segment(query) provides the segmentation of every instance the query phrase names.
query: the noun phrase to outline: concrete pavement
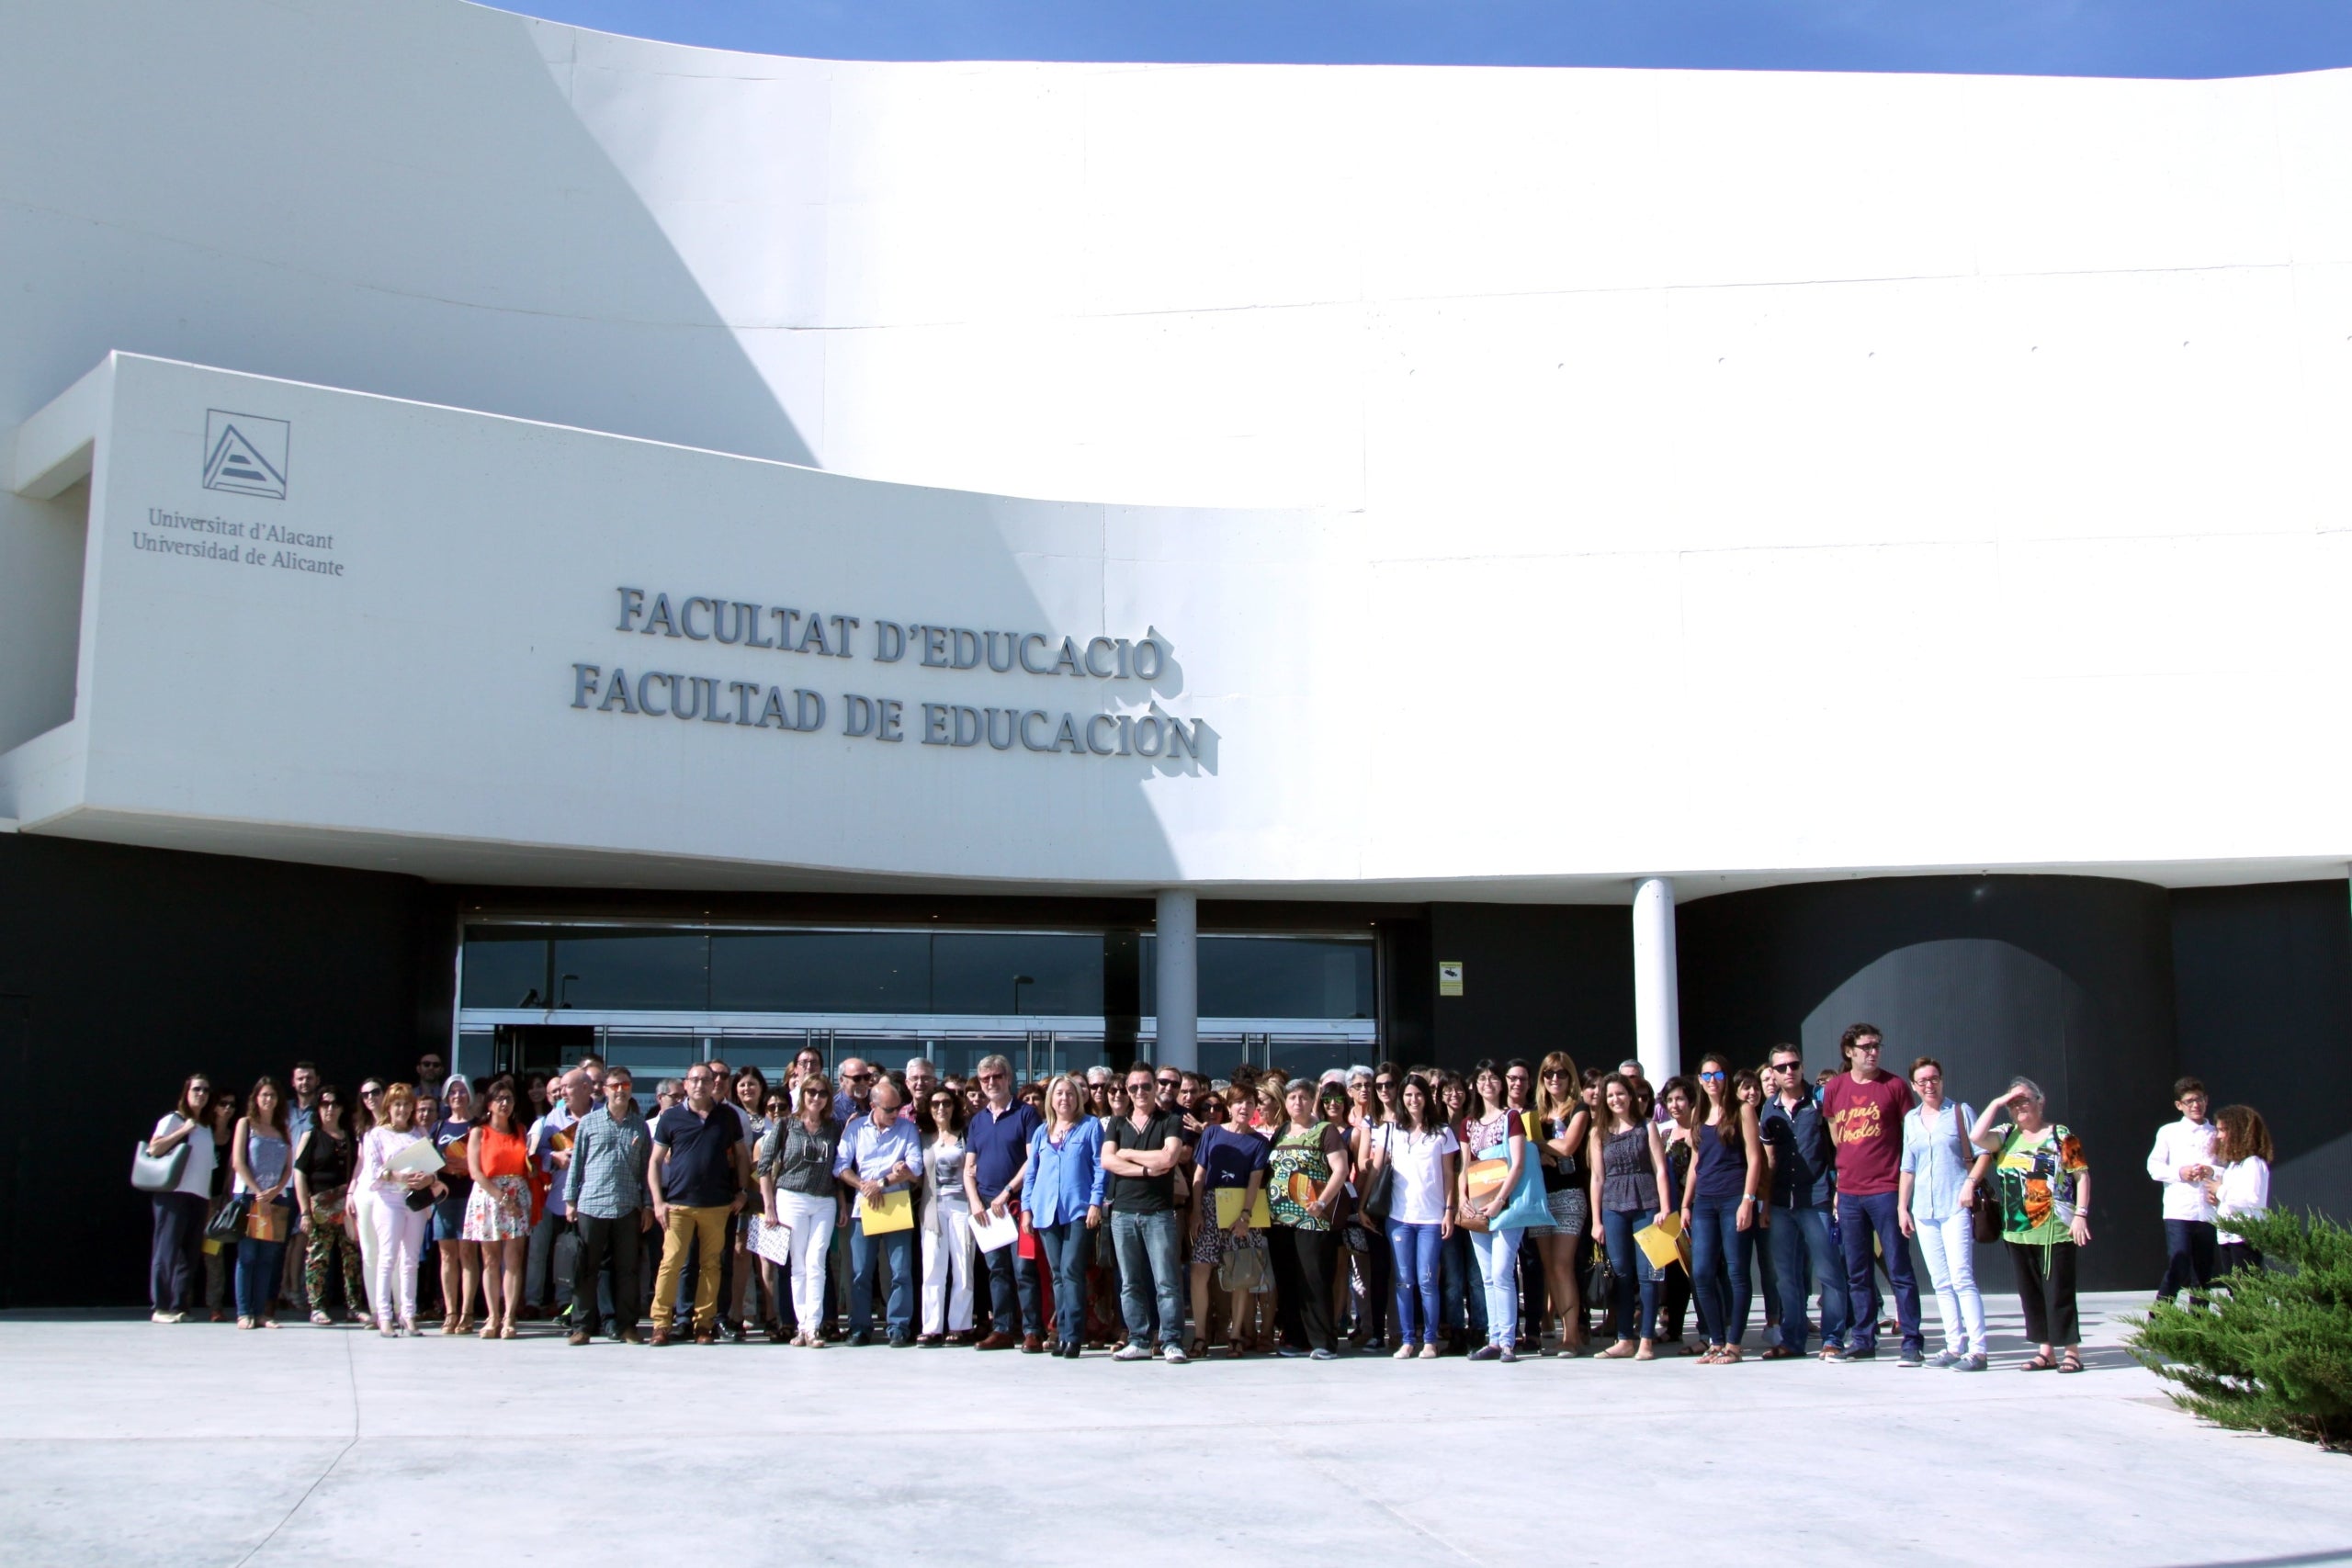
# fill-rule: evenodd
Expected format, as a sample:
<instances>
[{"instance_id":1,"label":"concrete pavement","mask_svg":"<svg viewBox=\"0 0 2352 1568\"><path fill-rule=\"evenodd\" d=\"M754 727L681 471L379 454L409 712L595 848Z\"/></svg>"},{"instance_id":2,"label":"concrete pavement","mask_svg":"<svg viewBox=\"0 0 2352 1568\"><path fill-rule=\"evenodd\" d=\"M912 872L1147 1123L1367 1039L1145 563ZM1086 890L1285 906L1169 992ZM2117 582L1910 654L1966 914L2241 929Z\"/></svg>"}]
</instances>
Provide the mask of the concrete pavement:
<instances>
[{"instance_id":1,"label":"concrete pavement","mask_svg":"<svg viewBox=\"0 0 2352 1568\"><path fill-rule=\"evenodd\" d=\"M570 1347L544 1327L519 1341L384 1340L368 1331L289 1325L274 1334L92 1315L0 1314L0 1562L40 1565L597 1564L766 1560L798 1564L1267 1563L1636 1563L1647 1558L1839 1565L2033 1558L2079 1568L2352 1563L2352 1461L2287 1441L2214 1431L2178 1413L2120 1349L2112 1314L2142 1305L2139 1296L2091 1299L2089 1373L2021 1376L2014 1298L1993 1299L1996 1370L1979 1375L1862 1365L1525 1362L1215 1361L1181 1368L919 1349Z\"/></svg>"}]
</instances>

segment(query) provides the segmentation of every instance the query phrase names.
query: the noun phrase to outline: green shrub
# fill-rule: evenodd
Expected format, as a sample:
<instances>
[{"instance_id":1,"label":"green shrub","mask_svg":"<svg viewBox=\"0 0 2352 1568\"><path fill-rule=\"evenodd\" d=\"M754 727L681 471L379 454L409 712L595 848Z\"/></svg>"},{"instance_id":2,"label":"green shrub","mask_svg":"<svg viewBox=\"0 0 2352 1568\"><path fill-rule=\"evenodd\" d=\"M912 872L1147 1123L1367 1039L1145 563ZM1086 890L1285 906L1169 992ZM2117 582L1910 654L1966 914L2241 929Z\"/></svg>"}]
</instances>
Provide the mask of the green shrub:
<instances>
[{"instance_id":1,"label":"green shrub","mask_svg":"<svg viewBox=\"0 0 2352 1568\"><path fill-rule=\"evenodd\" d=\"M2322 1215L2277 1211L2259 1220L2234 1220L2230 1226L2265 1258L2265 1268L2234 1273L2213 1284L2206 1309L2160 1303L2127 1341L2133 1354L2158 1375L2180 1386L2170 1394L2177 1405L2224 1427L2302 1438L2333 1448L2352 1448L2352 1232Z\"/></svg>"}]
</instances>

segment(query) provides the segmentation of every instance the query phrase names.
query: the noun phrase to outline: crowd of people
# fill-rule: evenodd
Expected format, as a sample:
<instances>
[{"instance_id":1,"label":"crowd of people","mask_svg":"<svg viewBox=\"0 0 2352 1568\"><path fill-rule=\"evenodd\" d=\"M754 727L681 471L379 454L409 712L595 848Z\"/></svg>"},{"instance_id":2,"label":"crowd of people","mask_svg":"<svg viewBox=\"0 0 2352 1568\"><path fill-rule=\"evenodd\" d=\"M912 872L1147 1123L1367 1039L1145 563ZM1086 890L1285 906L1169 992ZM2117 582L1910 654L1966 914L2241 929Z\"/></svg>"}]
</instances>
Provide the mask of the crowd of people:
<instances>
[{"instance_id":1,"label":"crowd of people","mask_svg":"<svg viewBox=\"0 0 2352 1568\"><path fill-rule=\"evenodd\" d=\"M1953 1098L1934 1058L1889 1072L1876 1026L1846 1030L1839 1067L1809 1075L1799 1048L1782 1043L1748 1068L1714 1055L1654 1089L1636 1062L1581 1070L1566 1053L1479 1063L1467 1073L1390 1062L1308 1077L1243 1066L1223 1079L1145 1063L1022 1082L999 1055L961 1080L918 1058L899 1071L803 1050L781 1081L713 1059L651 1086L650 1111L629 1069L592 1057L563 1072L466 1079L429 1054L407 1080L365 1079L353 1100L304 1062L235 1096L192 1074L143 1149L153 1197L153 1317L274 1328L283 1309L404 1337L425 1330L512 1339L523 1322L551 1318L574 1344L692 1340L946 1347L1121 1359L1385 1355L1511 1361L1536 1352L1648 1361L1675 1348L1708 1365L1744 1360L1760 1294L1763 1359L1871 1360L1890 1329L1900 1365L1987 1370L1976 1245L1998 1240L2012 1264L2034 1371L2081 1371L2075 1256L2089 1243L2087 1154L2031 1079L2017 1077L1980 1110ZM2146 1166L2160 1186L2169 1261L2159 1295L2200 1294L2228 1269L2259 1266L2226 1222L2267 1207L2269 1138L2258 1113L2234 1105L2209 1121L2204 1086L2183 1078ZM1928 1357L1914 1243L1939 1314L1942 1346Z\"/></svg>"}]
</instances>

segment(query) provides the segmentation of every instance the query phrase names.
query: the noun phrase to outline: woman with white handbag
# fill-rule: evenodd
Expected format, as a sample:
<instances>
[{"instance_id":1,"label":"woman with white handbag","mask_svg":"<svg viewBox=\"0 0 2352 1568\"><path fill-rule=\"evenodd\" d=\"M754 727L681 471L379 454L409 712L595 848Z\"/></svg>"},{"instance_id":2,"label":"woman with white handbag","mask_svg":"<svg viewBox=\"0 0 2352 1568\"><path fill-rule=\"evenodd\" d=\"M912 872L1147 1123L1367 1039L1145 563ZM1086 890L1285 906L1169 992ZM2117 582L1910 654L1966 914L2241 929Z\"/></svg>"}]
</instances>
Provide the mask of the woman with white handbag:
<instances>
[{"instance_id":1,"label":"woman with white handbag","mask_svg":"<svg viewBox=\"0 0 2352 1568\"><path fill-rule=\"evenodd\" d=\"M196 1306L197 1283L200 1276L197 1249L204 1230L217 1153L206 1115L211 1087L204 1074L192 1074L185 1080L175 1109L161 1118L134 1166L134 1185L150 1193L153 1214L151 1268L152 1322L176 1325Z\"/></svg>"}]
</instances>

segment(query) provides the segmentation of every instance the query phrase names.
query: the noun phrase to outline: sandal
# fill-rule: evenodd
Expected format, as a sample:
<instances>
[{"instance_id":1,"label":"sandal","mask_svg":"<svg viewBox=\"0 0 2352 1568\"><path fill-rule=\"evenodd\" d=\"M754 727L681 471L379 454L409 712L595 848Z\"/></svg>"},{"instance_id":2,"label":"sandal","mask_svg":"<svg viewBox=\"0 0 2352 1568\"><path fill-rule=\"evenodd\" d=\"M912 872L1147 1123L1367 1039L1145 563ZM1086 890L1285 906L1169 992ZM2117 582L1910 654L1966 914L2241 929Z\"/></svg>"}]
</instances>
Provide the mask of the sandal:
<instances>
[{"instance_id":1,"label":"sandal","mask_svg":"<svg viewBox=\"0 0 2352 1568\"><path fill-rule=\"evenodd\" d=\"M2021 1364L2018 1370L2029 1372L2047 1371L2055 1370L2059 1363L2045 1353L2037 1352L2033 1357Z\"/></svg>"},{"instance_id":2,"label":"sandal","mask_svg":"<svg viewBox=\"0 0 2352 1568\"><path fill-rule=\"evenodd\" d=\"M2079 1373L2086 1370L2077 1351L2072 1348L2064 1352L2056 1369L2061 1374Z\"/></svg>"},{"instance_id":3,"label":"sandal","mask_svg":"<svg viewBox=\"0 0 2352 1568\"><path fill-rule=\"evenodd\" d=\"M1208 1351L1208 1344L1204 1337L1196 1336L1192 1340L1187 1352L1189 1359L1195 1360L1206 1359Z\"/></svg>"},{"instance_id":4,"label":"sandal","mask_svg":"<svg viewBox=\"0 0 2352 1568\"><path fill-rule=\"evenodd\" d=\"M1716 1363L1720 1365L1739 1364L1744 1358L1741 1349L1737 1345L1721 1347L1716 1353Z\"/></svg>"},{"instance_id":5,"label":"sandal","mask_svg":"<svg viewBox=\"0 0 2352 1568\"><path fill-rule=\"evenodd\" d=\"M1802 1359L1804 1353L1783 1344L1777 1343L1763 1350L1760 1359L1768 1361L1795 1359Z\"/></svg>"}]
</instances>

